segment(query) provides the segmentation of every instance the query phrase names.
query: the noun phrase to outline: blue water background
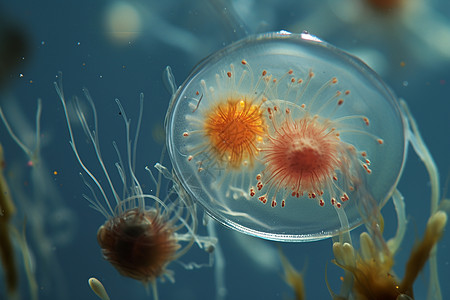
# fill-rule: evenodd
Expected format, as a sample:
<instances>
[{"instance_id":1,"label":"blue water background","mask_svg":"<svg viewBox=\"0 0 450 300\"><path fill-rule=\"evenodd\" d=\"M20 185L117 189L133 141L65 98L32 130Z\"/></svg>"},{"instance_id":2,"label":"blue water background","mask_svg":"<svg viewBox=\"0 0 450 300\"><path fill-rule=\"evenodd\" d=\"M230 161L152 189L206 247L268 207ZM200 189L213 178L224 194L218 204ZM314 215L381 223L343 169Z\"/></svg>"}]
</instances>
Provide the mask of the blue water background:
<instances>
[{"instance_id":1,"label":"blue water background","mask_svg":"<svg viewBox=\"0 0 450 300\"><path fill-rule=\"evenodd\" d=\"M153 136L161 136L163 120L170 96L161 77L164 68L170 64L179 85L187 77L191 69L204 57L248 33L295 28L293 24L330 9L326 1L234 1L234 7L240 14L234 15L232 9L225 13L222 8L210 5L207 1L147 1L133 1L129 3L141 6L166 23L143 18L139 36L122 45L112 42L104 25L104 15L113 1L1 1L1 13L8 22L17 24L29 37L30 53L23 59L27 62L13 73L6 89L2 90L2 98L16 102L33 129L37 99L42 97L42 158L46 163L52 179L48 184L56 186L62 196L58 206L70 211L68 224L60 220L45 219L45 233L52 241L50 249L51 263L45 264L36 259L35 265L38 276L40 299L96 299L86 281L93 275L101 280L113 299L151 299L141 283L123 277L102 257L96 239L97 228L104 222L104 217L89 207L81 194L87 192L78 174L81 170L69 145L69 138L63 111L53 85L59 70L63 73L64 88L67 99L74 95L82 96L82 87L88 88L97 106L100 126L99 133L104 157L112 169L116 158L111 142L115 140L123 146L124 138L123 122L114 99L119 98L128 114L134 121L138 113L139 93L145 94L144 120L138 151L138 175L143 182L148 179L142 167L158 163L163 141ZM374 50L378 59L373 66L398 96L406 100L440 171L442 188L450 173L450 59L434 54L410 31L395 26L390 28L398 33L398 39L383 38L383 25L374 23L367 27L357 27L344 24L338 18L324 18L305 25L310 32L347 51ZM293 299L292 291L283 280L281 266L264 267L253 259L264 254L257 247L246 252L237 244L235 233L217 224L218 236L226 258L225 280L228 293L226 299ZM331 240L310 243L284 244L264 242L275 253L280 246L293 265L304 272L307 299L329 299L324 273L328 265L328 281L335 291L339 290L341 270L332 264ZM402 277L406 259L413 244L422 235L429 212L429 184L426 169L412 150L409 155L399 187L405 197L409 224L405 241L396 257L395 272ZM177 263L170 266L175 272L176 283L158 283L160 299L215 299L214 268L186 270ZM27 158L14 143L1 124L0 135L5 151L8 175L17 174L13 166L27 172ZM443 284L450 276L450 237L447 231L438 246L439 275ZM167 30L167 23L188 33L197 44L186 50L182 40L170 42L154 32ZM388 238L394 234L396 222L393 206L390 202L383 210ZM29 210L19 212L20 216L40 214L45 218L52 215L53 206L34 208L38 199L30 199ZM425 299L428 278L428 267L415 283L417 299ZM448 16L446 22L450 27L450 3L435 0L428 3L432 10ZM195 247L182 261L208 262L208 256L200 249ZM95 164L95 155L84 141L79 144L90 157L89 164ZM29 299L27 285L22 281L20 285L22 299ZM442 284L444 299L450 298L450 286ZM6 299L5 286L0 283L0 299ZM244 18L245 29L236 22L235 16ZM22 187L26 193L30 183L25 180ZM62 233L66 241L54 238ZM279 261L274 256L262 260ZM15 223L20 228L23 220L19 219ZM416 54L417 49L424 49L421 55ZM335 28L339 30L324 30L320 28ZM320 23L316 33L313 27ZM21 122L15 126L27 126ZM57 229L62 224L68 227Z\"/></svg>"}]
</instances>

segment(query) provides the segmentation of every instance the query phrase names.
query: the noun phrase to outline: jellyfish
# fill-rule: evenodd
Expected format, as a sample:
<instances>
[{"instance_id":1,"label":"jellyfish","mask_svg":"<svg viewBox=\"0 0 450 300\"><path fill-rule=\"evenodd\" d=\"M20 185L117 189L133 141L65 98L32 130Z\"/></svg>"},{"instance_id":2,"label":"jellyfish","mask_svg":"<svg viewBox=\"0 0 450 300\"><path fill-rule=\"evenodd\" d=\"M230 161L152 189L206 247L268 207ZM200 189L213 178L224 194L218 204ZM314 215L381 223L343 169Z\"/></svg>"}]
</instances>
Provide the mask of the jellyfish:
<instances>
[{"instance_id":1,"label":"jellyfish","mask_svg":"<svg viewBox=\"0 0 450 300\"><path fill-rule=\"evenodd\" d=\"M196 264L184 264L179 259L190 250L194 244L210 252L214 249L214 244L218 241L213 237L202 237L196 234L198 227L196 206L180 186L176 177L166 168L158 163L154 166L158 171L158 177L154 176L151 170L147 167L150 179L155 186L155 194L145 193L141 184L136 175L136 159L137 145L143 114L144 95L140 94L140 113L137 121L134 139L131 135L131 120L127 116L118 98L116 102L125 125L126 143L126 156L123 160L117 142L112 142L119 161L115 165L120 178L120 185L115 185L103 157L99 143L97 114L94 102L87 89L82 89L93 114L93 130L80 100L75 97L74 110L86 136L91 143L106 182L106 186L102 185L98 175L94 175L91 168L85 164L76 142L74 127L74 120L70 119L69 108L64 97L61 74L58 81L54 83L57 92L64 109L70 137L70 145L81 167L88 178L80 173L83 181L91 195L83 195L93 208L101 213L106 219L105 223L98 229L97 238L104 258L115 267L121 275L140 281L146 286L151 285L154 299L158 299L156 283L157 279L174 281L174 272L167 268L170 263L176 261L188 268L200 266ZM167 193L166 197L161 197L161 181L162 176L170 179L173 185ZM122 193L118 194L121 187Z\"/></svg>"},{"instance_id":2,"label":"jellyfish","mask_svg":"<svg viewBox=\"0 0 450 300\"><path fill-rule=\"evenodd\" d=\"M362 209L367 194L376 201L377 208L383 206L394 191L404 163L406 145L405 124L395 96L376 74L360 60L307 33L293 34L283 31L252 36L239 41L204 59L193 71L173 96L166 117L166 125L168 150L175 172L190 195L199 202L212 217L230 228L262 238L281 241L312 241L330 237L361 224L363 218Z\"/></svg>"}]
</instances>

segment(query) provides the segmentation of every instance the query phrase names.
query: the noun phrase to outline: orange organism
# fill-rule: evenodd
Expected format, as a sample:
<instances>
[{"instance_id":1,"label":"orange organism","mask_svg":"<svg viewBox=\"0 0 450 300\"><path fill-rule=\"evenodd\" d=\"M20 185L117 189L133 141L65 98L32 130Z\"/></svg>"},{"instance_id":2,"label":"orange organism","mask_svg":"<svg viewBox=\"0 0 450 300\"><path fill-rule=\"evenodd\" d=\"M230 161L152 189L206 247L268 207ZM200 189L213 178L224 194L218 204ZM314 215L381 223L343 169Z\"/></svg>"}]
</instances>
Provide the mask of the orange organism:
<instances>
[{"instance_id":1,"label":"orange organism","mask_svg":"<svg viewBox=\"0 0 450 300\"><path fill-rule=\"evenodd\" d=\"M205 134L211 142L211 146L218 161L227 161L231 168L240 168L244 160L248 160L251 165L258 151L256 146L264 132L262 113L259 106L252 104L246 99L241 100L237 99L230 99L225 103L220 103L213 108L204 125Z\"/></svg>"},{"instance_id":2,"label":"orange organism","mask_svg":"<svg viewBox=\"0 0 450 300\"><path fill-rule=\"evenodd\" d=\"M194 160L199 166L199 171L212 166L237 171L243 166L253 166L255 159L259 153L257 146L262 140L262 136L265 132L265 125L261 110L262 98L254 92L261 81L259 81L255 87L251 86L246 92L240 91L240 86L249 73L253 76L251 68L244 59L240 63L246 68L236 83L237 72L232 64L229 71L224 71L215 78L226 89L222 90L207 87L206 81L202 80L201 84L203 92L199 99L193 97L193 116L189 119L191 130L183 132L183 137L188 138L188 161ZM197 90L196 96L200 95Z\"/></svg>"}]
</instances>

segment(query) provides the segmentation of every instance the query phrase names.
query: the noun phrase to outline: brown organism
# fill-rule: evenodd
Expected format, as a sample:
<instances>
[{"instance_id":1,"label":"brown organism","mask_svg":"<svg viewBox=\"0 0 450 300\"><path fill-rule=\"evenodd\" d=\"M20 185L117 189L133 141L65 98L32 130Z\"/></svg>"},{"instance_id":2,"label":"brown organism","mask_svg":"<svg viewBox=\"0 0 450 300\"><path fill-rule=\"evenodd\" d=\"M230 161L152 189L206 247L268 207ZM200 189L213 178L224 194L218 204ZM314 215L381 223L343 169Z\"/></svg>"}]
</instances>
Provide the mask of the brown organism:
<instances>
[{"instance_id":1,"label":"brown organism","mask_svg":"<svg viewBox=\"0 0 450 300\"><path fill-rule=\"evenodd\" d=\"M175 230L156 209L142 211L138 209L131 209L106 221L104 225L99 228L97 235L98 242L102 250L104 258L108 261L118 270L120 274L140 281L145 284L155 281L159 277L165 274L167 265L176 258L176 252L180 247L173 235Z\"/></svg>"},{"instance_id":2,"label":"brown organism","mask_svg":"<svg viewBox=\"0 0 450 300\"><path fill-rule=\"evenodd\" d=\"M106 219L105 223L100 227L97 233L97 239L103 253L104 258L116 268L121 275L138 280L153 290L153 299L158 300L157 285L157 279L174 281L174 272L167 269L168 265L182 256L196 243L201 248L213 249L216 239L208 237L202 237L201 241L197 239L197 212L196 207L192 200L182 188L175 175L159 163L153 165L159 175L155 176L149 167L145 167L151 181L155 185L150 194L145 193L135 173L135 167L137 143L143 117L144 94L140 93L140 113L137 121L134 140L131 141L130 125L131 121L127 116L123 107L118 99L115 99L126 128L126 159L122 159L117 143L113 142L119 160L115 165L122 181L118 188L113 182L101 154L98 136L99 132L95 104L87 89L84 89L86 99L92 110L93 124L90 123L83 110L79 99L75 97L75 102L72 108L77 115L84 133L91 142L99 164L108 183L103 185L88 168L78 150L67 103L63 94L61 74L59 74L59 81L54 84L64 110L72 149L80 165L94 186L80 173L85 184L91 192L91 196L83 195L93 208L102 214ZM163 178L169 180L172 184L164 198L160 198L161 186ZM164 155L164 149L159 160L163 161ZM103 201L97 197L96 192L100 193ZM122 196L117 192L120 186L122 190Z\"/></svg>"}]
</instances>

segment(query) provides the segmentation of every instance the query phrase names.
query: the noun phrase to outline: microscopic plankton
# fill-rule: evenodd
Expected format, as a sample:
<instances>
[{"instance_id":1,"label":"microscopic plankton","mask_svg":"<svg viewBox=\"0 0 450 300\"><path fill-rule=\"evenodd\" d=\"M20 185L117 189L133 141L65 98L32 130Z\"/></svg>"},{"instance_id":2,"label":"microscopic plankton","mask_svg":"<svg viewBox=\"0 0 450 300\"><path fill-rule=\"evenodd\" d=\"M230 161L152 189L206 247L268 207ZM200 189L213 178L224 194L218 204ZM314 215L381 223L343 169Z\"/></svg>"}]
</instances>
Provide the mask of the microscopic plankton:
<instances>
[{"instance_id":1,"label":"microscopic plankton","mask_svg":"<svg viewBox=\"0 0 450 300\"><path fill-rule=\"evenodd\" d=\"M312 241L336 235L340 231L353 228L362 222L361 207L367 199L375 199L380 207L386 202L398 182L404 161L406 145L405 124L395 96L372 70L360 60L307 33L293 34L284 31L247 37L204 59L174 93L166 117L167 145L175 171L187 191L200 203L213 218L238 231L268 239L288 241ZM169 72L169 82L175 81Z\"/></svg>"},{"instance_id":2,"label":"microscopic plankton","mask_svg":"<svg viewBox=\"0 0 450 300\"><path fill-rule=\"evenodd\" d=\"M135 173L137 145L143 113L143 93L140 98L140 114L136 124L136 132L132 141L130 125L131 121L127 116L120 102L116 99L117 104L124 121L126 137L126 159L123 161L117 142L112 142L119 160L115 165L121 180L119 185L114 184L103 158L98 137L98 120L95 105L87 89L83 90L93 116L93 124L90 123L85 110L83 110L79 99L75 98L74 109L85 135L92 145L94 152L107 184L103 185L86 164L77 146L73 128L74 121L70 119L69 109L63 93L61 74L58 81L54 84L63 106L69 131L71 147L81 167L88 178L81 177L91 193L91 196L83 195L90 203L92 207L104 215L106 219L105 223L98 229L97 239L102 251L103 257L115 267L121 275L140 281L145 285L151 284L154 300L158 299L156 280L167 278L174 283L174 273L167 268L170 263L177 261L188 269L203 266L195 263L186 264L178 261L196 243L200 247L211 254L217 241L215 238L197 236L198 224L196 206L184 191L170 171L158 163L154 166L160 173L157 180L148 167L149 179L154 183L156 188L154 194L146 194ZM168 192L166 197L160 198L162 176L172 181L172 187ZM118 194L119 188L122 188L122 197ZM96 195L100 194L102 201Z\"/></svg>"}]
</instances>

